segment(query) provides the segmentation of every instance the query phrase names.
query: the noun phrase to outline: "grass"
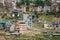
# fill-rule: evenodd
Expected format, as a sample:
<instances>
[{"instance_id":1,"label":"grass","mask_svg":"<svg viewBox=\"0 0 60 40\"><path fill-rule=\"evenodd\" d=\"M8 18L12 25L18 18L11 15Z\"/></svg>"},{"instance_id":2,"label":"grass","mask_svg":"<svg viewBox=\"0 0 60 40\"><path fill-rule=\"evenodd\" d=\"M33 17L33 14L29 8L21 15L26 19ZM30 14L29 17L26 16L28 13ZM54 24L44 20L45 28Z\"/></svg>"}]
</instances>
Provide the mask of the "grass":
<instances>
[{"instance_id":1,"label":"grass","mask_svg":"<svg viewBox=\"0 0 60 40\"><path fill-rule=\"evenodd\" d=\"M44 36L37 35L33 36L25 35L21 35L16 37L10 36L6 36L5 34L5 38L8 40L10 39L15 40L60 40L60 37L54 36L56 37L49 37L49 35L42 35ZM49 24L52 23L52 19L53 20L51 15L46 15L48 16L44 15L40 15L38 19L39 20L46 20L48 24L49 22ZM37 23L35 24L37 29L38 27L40 29L42 25L42 23ZM9 21L15 21L14 22L15 24L16 22L15 23L16 19L15 19ZM7 21L9 20L1 20L3 21ZM59 21L60 19L60 18L58 19ZM49 30L48 28L47 30Z\"/></svg>"},{"instance_id":2,"label":"grass","mask_svg":"<svg viewBox=\"0 0 60 40\"><path fill-rule=\"evenodd\" d=\"M49 35L45 35L41 36L40 35L36 36L32 36L24 35L20 35L22 36L12 38L11 36L6 36L5 35L6 39L10 39L19 40L60 40L60 37L58 36L53 37L49 37Z\"/></svg>"},{"instance_id":3,"label":"grass","mask_svg":"<svg viewBox=\"0 0 60 40\"><path fill-rule=\"evenodd\" d=\"M43 14L45 15L39 15L39 18L36 20L40 20L47 21L48 24L51 24L52 22L52 16L51 15L47 15ZM34 25L37 27L35 28L40 28L38 29L42 28L43 23L36 23L38 22L34 23Z\"/></svg>"},{"instance_id":4,"label":"grass","mask_svg":"<svg viewBox=\"0 0 60 40\"><path fill-rule=\"evenodd\" d=\"M53 22L52 21L52 16L50 15L45 16L47 15L40 15L38 19L39 20L45 20L49 23Z\"/></svg>"}]
</instances>

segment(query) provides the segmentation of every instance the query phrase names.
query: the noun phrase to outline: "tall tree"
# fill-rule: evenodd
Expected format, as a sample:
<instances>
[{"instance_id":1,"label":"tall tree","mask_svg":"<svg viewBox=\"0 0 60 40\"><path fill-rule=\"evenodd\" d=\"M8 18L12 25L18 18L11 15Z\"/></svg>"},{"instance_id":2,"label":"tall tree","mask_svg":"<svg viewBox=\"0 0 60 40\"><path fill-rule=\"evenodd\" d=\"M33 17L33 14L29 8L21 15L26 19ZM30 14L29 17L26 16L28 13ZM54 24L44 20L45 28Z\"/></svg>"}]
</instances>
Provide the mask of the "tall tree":
<instances>
[{"instance_id":1,"label":"tall tree","mask_svg":"<svg viewBox=\"0 0 60 40\"><path fill-rule=\"evenodd\" d=\"M26 10L26 11L30 11L29 10L30 1L28 0L24 1L26 2L26 7L27 5Z\"/></svg>"},{"instance_id":2,"label":"tall tree","mask_svg":"<svg viewBox=\"0 0 60 40\"><path fill-rule=\"evenodd\" d=\"M59 9L56 13L56 16L59 17L60 17L60 3L58 3Z\"/></svg>"},{"instance_id":3,"label":"tall tree","mask_svg":"<svg viewBox=\"0 0 60 40\"><path fill-rule=\"evenodd\" d=\"M45 5L51 6L52 2L51 4L51 0L45 0Z\"/></svg>"},{"instance_id":4,"label":"tall tree","mask_svg":"<svg viewBox=\"0 0 60 40\"><path fill-rule=\"evenodd\" d=\"M8 4L7 0L6 0L5 4L5 8L8 12L9 11L8 8L9 8L9 4Z\"/></svg>"},{"instance_id":5,"label":"tall tree","mask_svg":"<svg viewBox=\"0 0 60 40\"><path fill-rule=\"evenodd\" d=\"M17 7L20 7L21 3L20 2L16 2Z\"/></svg>"},{"instance_id":6,"label":"tall tree","mask_svg":"<svg viewBox=\"0 0 60 40\"><path fill-rule=\"evenodd\" d=\"M44 6L44 1L42 0L35 0L35 2L34 3L38 6Z\"/></svg>"},{"instance_id":7,"label":"tall tree","mask_svg":"<svg viewBox=\"0 0 60 40\"><path fill-rule=\"evenodd\" d=\"M23 0L21 0L21 4L25 4L25 1Z\"/></svg>"}]
</instances>

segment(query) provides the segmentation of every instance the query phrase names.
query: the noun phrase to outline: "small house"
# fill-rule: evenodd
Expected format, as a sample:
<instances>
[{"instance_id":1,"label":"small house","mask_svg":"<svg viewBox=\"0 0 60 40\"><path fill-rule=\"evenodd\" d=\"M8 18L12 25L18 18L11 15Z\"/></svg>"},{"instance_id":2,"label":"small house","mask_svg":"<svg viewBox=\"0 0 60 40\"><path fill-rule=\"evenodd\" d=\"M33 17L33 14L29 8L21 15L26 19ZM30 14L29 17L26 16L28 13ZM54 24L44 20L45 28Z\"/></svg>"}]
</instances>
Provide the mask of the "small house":
<instances>
[{"instance_id":1,"label":"small house","mask_svg":"<svg viewBox=\"0 0 60 40\"><path fill-rule=\"evenodd\" d=\"M52 7L49 6L44 6L43 11L46 12L50 12L50 8Z\"/></svg>"},{"instance_id":2,"label":"small house","mask_svg":"<svg viewBox=\"0 0 60 40\"><path fill-rule=\"evenodd\" d=\"M23 14L23 21L26 21L27 20L29 15L27 14Z\"/></svg>"},{"instance_id":3,"label":"small house","mask_svg":"<svg viewBox=\"0 0 60 40\"><path fill-rule=\"evenodd\" d=\"M15 9L17 10L13 10L12 13L12 17L19 17L21 12L23 11L20 9Z\"/></svg>"},{"instance_id":4,"label":"small house","mask_svg":"<svg viewBox=\"0 0 60 40\"><path fill-rule=\"evenodd\" d=\"M37 9L38 12L42 12L43 9L42 6L38 6Z\"/></svg>"},{"instance_id":5,"label":"small house","mask_svg":"<svg viewBox=\"0 0 60 40\"><path fill-rule=\"evenodd\" d=\"M60 3L60 0L52 0L52 2L55 2Z\"/></svg>"},{"instance_id":6,"label":"small house","mask_svg":"<svg viewBox=\"0 0 60 40\"><path fill-rule=\"evenodd\" d=\"M60 0L56 0L57 3L60 3Z\"/></svg>"},{"instance_id":7,"label":"small house","mask_svg":"<svg viewBox=\"0 0 60 40\"><path fill-rule=\"evenodd\" d=\"M52 23L54 27L59 27L60 24L59 21L55 21Z\"/></svg>"},{"instance_id":8,"label":"small house","mask_svg":"<svg viewBox=\"0 0 60 40\"><path fill-rule=\"evenodd\" d=\"M49 28L49 24L45 23L44 26L44 28Z\"/></svg>"},{"instance_id":9,"label":"small house","mask_svg":"<svg viewBox=\"0 0 60 40\"><path fill-rule=\"evenodd\" d=\"M10 32L10 30L14 30L10 27L12 27L12 23L8 22L6 22L5 27L6 25L5 30L6 32Z\"/></svg>"},{"instance_id":10,"label":"small house","mask_svg":"<svg viewBox=\"0 0 60 40\"><path fill-rule=\"evenodd\" d=\"M26 12L26 5L21 5L22 12Z\"/></svg>"},{"instance_id":11,"label":"small house","mask_svg":"<svg viewBox=\"0 0 60 40\"><path fill-rule=\"evenodd\" d=\"M17 31L22 34L25 34L27 30L27 27L25 23L26 22L20 21L17 27L16 28Z\"/></svg>"},{"instance_id":12,"label":"small house","mask_svg":"<svg viewBox=\"0 0 60 40\"><path fill-rule=\"evenodd\" d=\"M32 12L33 10L33 6L30 6L29 8L29 12Z\"/></svg>"}]
</instances>

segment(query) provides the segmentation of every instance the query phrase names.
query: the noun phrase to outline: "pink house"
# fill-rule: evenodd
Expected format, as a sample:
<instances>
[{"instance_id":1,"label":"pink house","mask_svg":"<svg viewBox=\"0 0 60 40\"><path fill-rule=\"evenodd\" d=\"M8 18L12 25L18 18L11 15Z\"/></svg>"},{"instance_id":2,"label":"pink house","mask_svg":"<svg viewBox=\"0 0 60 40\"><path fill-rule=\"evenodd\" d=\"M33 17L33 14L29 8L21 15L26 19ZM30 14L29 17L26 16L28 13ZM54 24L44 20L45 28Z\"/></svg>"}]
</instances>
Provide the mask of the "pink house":
<instances>
[{"instance_id":1,"label":"pink house","mask_svg":"<svg viewBox=\"0 0 60 40\"><path fill-rule=\"evenodd\" d=\"M19 31L19 33L23 34L27 33L27 24L26 26L25 22L21 21L19 23L18 21L18 26L16 26L16 31Z\"/></svg>"},{"instance_id":2,"label":"pink house","mask_svg":"<svg viewBox=\"0 0 60 40\"><path fill-rule=\"evenodd\" d=\"M16 30L19 30L19 33L23 34L27 33L27 29L26 24L18 24L20 25L16 27Z\"/></svg>"},{"instance_id":3,"label":"pink house","mask_svg":"<svg viewBox=\"0 0 60 40\"><path fill-rule=\"evenodd\" d=\"M10 3L13 1L11 0L0 0L0 4L1 2L4 6L5 2Z\"/></svg>"}]
</instances>

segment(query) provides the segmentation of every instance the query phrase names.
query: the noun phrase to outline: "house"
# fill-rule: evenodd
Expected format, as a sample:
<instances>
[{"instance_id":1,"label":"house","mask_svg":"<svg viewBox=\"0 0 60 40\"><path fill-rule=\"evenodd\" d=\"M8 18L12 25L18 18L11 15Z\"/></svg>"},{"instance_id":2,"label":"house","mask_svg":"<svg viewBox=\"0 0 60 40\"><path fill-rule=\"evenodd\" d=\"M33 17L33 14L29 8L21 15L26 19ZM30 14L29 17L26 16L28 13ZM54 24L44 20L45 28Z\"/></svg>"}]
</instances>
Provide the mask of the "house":
<instances>
[{"instance_id":1,"label":"house","mask_svg":"<svg viewBox=\"0 0 60 40\"><path fill-rule=\"evenodd\" d=\"M41 12L43 10L42 6L38 6L37 9L38 12Z\"/></svg>"},{"instance_id":2,"label":"house","mask_svg":"<svg viewBox=\"0 0 60 40\"><path fill-rule=\"evenodd\" d=\"M0 0L1 5L2 3L4 6L6 2L10 4L13 2L11 1L14 1L16 3L17 2L21 2L21 0L4 0Z\"/></svg>"},{"instance_id":3,"label":"house","mask_svg":"<svg viewBox=\"0 0 60 40\"><path fill-rule=\"evenodd\" d=\"M16 4L17 3L13 2L12 3L13 10L16 9Z\"/></svg>"},{"instance_id":4,"label":"house","mask_svg":"<svg viewBox=\"0 0 60 40\"><path fill-rule=\"evenodd\" d=\"M21 5L22 12L26 12L26 5Z\"/></svg>"},{"instance_id":5,"label":"house","mask_svg":"<svg viewBox=\"0 0 60 40\"><path fill-rule=\"evenodd\" d=\"M27 20L29 15L27 14L23 14L23 21L26 21Z\"/></svg>"},{"instance_id":6,"label":"house","mask_svg":"<svg viewBox=\"0 0 60 40\"><path fill-rule=\"evenodd\" d=\"M52 2L56 2L56 0L51 0Z\"/></svg>"},{"instance_id":7,"label":"house","mask_svg":"<svg viewBox=\"0 0 60 40\"><path fill-rule=\"evenodd\" d=\"M12 25L10 28L10 32L14 32L15 30L15 25Z\"/></svg>"},{"instance_id":8,"label":"house","mask_svg":"<svg viewBox=\"0 0 60 40\"><path fill-rule=\"evenodd\" d=\"M9 5L10 4L12 3L12 0L0 0L0 5L1 3L4 7L5 5L6 1Z\"/></svg>"},{"instance_id":9,"label":"house","mask_svg":"<svg viewBox=\"0 0 60 40\"><path fill-rule=\"evenodd\" d=\"M50 12L50 8L52 7L49 6L44 6L43 11L45 12L49 11L47 12Z\"/></svg>"},{"instance_id":10,"label":"house","mask_svg":"<svg viewBox=\"0 0 60 40\"><path fill-rule=\"evenodd\" d=\"M12 3L12 0L4 0L4 2L11 3Z\"/></svg>"},{"instance_id":11,"label":"house","mask_svg":"<svg viewBox=\"0 0 60 40\"><path fill-rule=\"evenodd\" d=\"M12 10L12 17L16 17L14 16L19 17L22 11L21 9L14 9L16 10Z\"/></svg>"},{"instance_id":12,"label":"house","mask_svg":"<svg viewBox=\"0 0 60 40\"><path fill-rule=\"evenodd\" d=\"M31 28L32 26L32 20L28 19L27 18L26 24L28 28Z\"/></svg>"},{"instance_id":13,"label":"house","mask_svg":"<svg viewBox=\"0 0 60 40\"><path fill-rule=\"evenodd\" d=\"M10 3L12 3L12 0L0 0L0 4L1 2L4 6L5 2Z\"/></svg>"},{"instance_id":14,"label":"house","mask_svg":"<svg viewBox=\"0 0 60 40\"><path fill-rule=\"evenodd\" d=\"M60 0L52 0L52 2L55 2L60 3Z\"/></svg>"},{"instance_id":15,"label":"house","mask_svg":"<svg viewBox=\"0 0 60 40\"><path fill-rule=\"evenodd\" d=\"M56 0L57 3L60 3L60 0Z\"/></svg>"},{"instance_id":16,"label":"house","mask_svg":"<svg viewBox=\"0 0 60 40\"><path fill-rule=\"evenodd\" d=\"M12 1L17 2L21 2L21 0L0 0L0 3L2 3L6 2L11 3Z\"/></svg>"},{"instance_id":17,"label":"house","mask_svg":"<svg viewBox=\"0 0 60 40\"><path fill-rule=\"evenodd\" d=\"M33 12L34 6L34 4L32 3L30 3L29 10L29 12ZM31 1L32 1L33 0L31 0Z\"/></svg>"},{"instance_id":18,"label":"house","mask_svg":"<svg viewBox=\"0 0 60 40\"><path fill-rule=\"evenodd\" d=\"M0 3L4 3L4 0L0 0Z\"/></svg>"},{"instance_id":19,"label":"house","mask_svg":"<svg viewBox=\"0 0 60 40\"><path fill-rule=\"evenodd\" d=\"M59 9L59 5L57 3L53 3L51 6L51 11L53 12L55 9L56 13Z\"/></svg>"},{"instance_id":20,"label":"house","mask_svg":"<svg viewBox=\"0 0 60 40\"><path fill-rule=\"evenodd\" d=\"M4 0L0 0L0 5L5 5L4 2Z\"/></svg>"},{"instance_id":21,"label":"house","mask_svg":"<svg viewBox=\"0 0 60 40\"><path fill-rule=\"evenodd\" d=\"M37 8L35 5L33 8L33 12L38 11L36 10Z\"/></svg>"},{"instance_id":22,"label":"house","mask_svg":"<svg viewBox=\"0 0 60 40\"><path fill-rule=\"evenodd\" d=\"M13 29L14 27L11 22L6 22L5 27L6 25L5 30L6 32L10 32L15 30Z\"/></svg>"},{"instance_id":23,"label":"house","mask_svg":"<svg viewBox=\"0 0 60 40\"><path fill-rule=\"evenodd\" d=\"M57 28L58 27L60 27L60 22L59 21L55 21L51 24L53 24L53 26Z\"/></svg>"},{"instance_id":24,"label":"house","mask_svg":"<svg viewBox=\"0 0 60 40\"><path fill-rule=\"evenodd\" d=\"M33 6L30 6L29 8L29 12L32 12L33 10Z\"/></svg>"},{"instance_id":25,"label":"house","mask_svg":"<svg viewBox=\"0 0 60 40\"><path fill-rule=\"evenodd\" d=\"M20 21L18 24L18 26L16 28L17 31L22 34L25 34L27 30L27 26L24 21Z\"/></svg>"}]
</instances>

